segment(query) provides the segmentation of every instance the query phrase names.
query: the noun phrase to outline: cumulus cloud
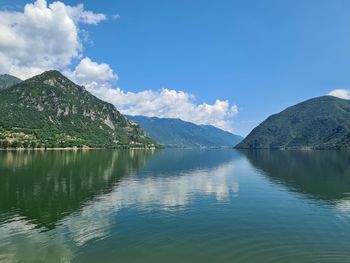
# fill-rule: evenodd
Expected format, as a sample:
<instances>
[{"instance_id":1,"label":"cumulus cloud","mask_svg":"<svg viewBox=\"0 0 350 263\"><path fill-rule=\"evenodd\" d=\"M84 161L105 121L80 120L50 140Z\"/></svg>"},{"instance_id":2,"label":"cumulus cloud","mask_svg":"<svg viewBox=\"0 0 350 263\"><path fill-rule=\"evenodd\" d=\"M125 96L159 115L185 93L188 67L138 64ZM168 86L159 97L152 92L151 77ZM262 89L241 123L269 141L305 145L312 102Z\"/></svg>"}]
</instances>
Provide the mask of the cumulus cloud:
<instances>
[{"instance_id":1,"label":"cumulus cloud","mask_svg":"<svg viewBox=\"0 0 350 263\"><path fill-rule=\"evenodd\" d=\"M49 4L44 0L38 0L31 4L26 4L22 12L4 10L0 12L0 74L8 73L24 79L41 73L46 70L56 69L60 70L68 77L78 83L86 86L88 90L100 98L113 104L124 114L177 118L200 124L210 124L226 130L232 131L232 117L238 113L237 105L232 105L226 100L217 99L213 104L198 103L193 95L185 92L165 88L158 90L147 90L139 92L126 92L119 88L112 88L112 84L118 80L118 76L107 63L98 63L83 54L84 37L87 33L80 28L81 24L97 25L108 17L104 14L100 14L85 10L83 5L70 6L58 1ZM72 62L79 62L76 67L72 70ZM111 19L118 19L120 15L112 15Z\"/></svg>"},{"instance_id":2,"label":"cumulus cloud","mask_svg":"<svg viewBox=\"0 0 350 263\"><path fill-rule=\"evenodd\" d=\"M184 92L164 88L156 91L152 90L147 90L139 92L126 92L119 88L114 89L107 85L99 85L93 84L87 86L87 89L96 96L115 105L122 113L129 115L142 115L151 117L155 116L157 117L178 118L198 124L210 124L228 131L232 131L232 117L238 113L238 108L235 104L231 106L227 100L216 100L214 104L201 103L197 103L194 95Z\"/></svg>"},{"instance_id":3,"label":"cumulus cloud","mask_svg":"<svg viewBox=\"0 0 350 263\"><path fill-rule=\"evenodd\" d=\"M336 89L332 91L327 95L329 95L334 96L339 98L346 99L350 99L350 90L346 89Z\"/></svg>"},{"instance_id":4,"label":"cumulus cloud","mask_svg":"<svg viewBox=\"0 0 350 263\"><path fill-rule=\"evenodd\" d=\"M45 0L38 0L32 4L26 4L23 12L0 11L0 72L13 74L24 79L50 69L64 69L70 65L73 59L81 57L82 43L79 34L79 24L90 24L95 25L108 18L103 14L97 14L90 11L85 11L83 5L74 6L70 6L58 1L48 5Z\"/></svg>"},{"instance_id":5,"label":"cumulus cloud","mask_svg":"<svg viewBox=\"0 0 350 263\"><path fill-rule=\"evenodd\" d=\"M99 84L104 84L109 83L118 79L117 73L116 75L108 64L104 63L99 64L91 60L91 59L87 57L82 59L73 72L66 71L66 75L78 83L88 86Z\"/></svg>"},{"instance_id":6,"label":"cumulus cloud","mask_svg":"<svg viewBox=\"0 0 350 263\"><path fill-rule=\"evenodd\" d=\"M198 124L210 124L228 131L232 131L232 117L238 113L238 109L237 105L230 106L228 100L221 100L217 99L214 104L202 103L197 103L194 95L181 91L165 88L158 90L147 90L139 92L128 92L124 91L120 88L112 88L111 82L118 80L118 76L113 71L109 65L104 63L100 64L92 61L88 58L83 58L73 72L68 71L64 73L74 81L82 85L85 85L91 93L103 100L111 103L117 107L123 114L132 115L142 115L150 117L171 118L178 118Z\"/></svg>"},{"instance_id":7,"label":"cumulus cloud","mask_svg":"<svg viewBox=\"0 0 350 263\"><path fill-rule=\"evenodd\" d=\"M171 118L177 118L198 124L210 124L225 130L233 132L232 117L239 113L237 105L232 105L226 100L221 100L217 99L213 104L203 103L197 103L194 95L181 91L165 88L158 90L146 90L138 92L128 92L124 91L120 88L112 88L111 83L118 79L117 75L108 64L103 63L99 64L86 57L78 64L74 70L65 72L66 75L79 84L84 85L93 94L103 100L111 103L124 114L131 115L142 115L150 117Z\"/></svg>"}]
</instances>

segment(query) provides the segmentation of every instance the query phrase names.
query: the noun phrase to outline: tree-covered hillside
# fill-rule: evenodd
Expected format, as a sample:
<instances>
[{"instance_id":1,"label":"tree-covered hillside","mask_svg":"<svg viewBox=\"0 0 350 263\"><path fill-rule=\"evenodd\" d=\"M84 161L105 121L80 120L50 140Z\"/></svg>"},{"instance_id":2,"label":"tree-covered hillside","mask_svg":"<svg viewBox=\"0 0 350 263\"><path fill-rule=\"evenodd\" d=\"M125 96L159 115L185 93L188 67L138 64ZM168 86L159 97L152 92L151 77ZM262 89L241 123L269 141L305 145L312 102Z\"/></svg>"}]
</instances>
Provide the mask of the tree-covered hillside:
<instances>
[{"instance_id":1,"label":"tree-covered hillside","mask_svg":"<svg viewBox=\"0 0 350 263\"><path fill-rule=\"evenodd\" d=\"M143 130L136 124L131 122L118 111L114 106L99 99L86 91L84 87L75 84L57 71L48 71L5 89L0 90L0 147L60 147L85 146L94 147L151 146L154 142L144 134Z\"/></svg>"},{"instance_id":2,"label":"tree-covered hillside","mask_svg":"<svg viewBox=\"0 0 350 263\"><path fill-rule=\"evenodd\" d=\"M236 146L238 148L261 149L265 148L274 149L350 149L350 100L346 100L330 96L323 96L317 98L311 99L288 108L277 114L270 116L250 133L241 143Z\"/></svg>"},{"instance_id":3,"label":"tree-covered hillside","mask_svg":"<svg viewBox=\"0 0 350 263\"><path fill-rule=\"evenodd\" d=\"M2 74L4 75L0 75L0 90L3 89L10 87L16 84L22 82L20 81L23 81L18 78L7 74Z\"/></svg>"},{"instance_id":4,"label":"tree-covered hillside","mask_svg":"<svg viewBox=\"0 0 350 263\"><path fill-rule=\"evenodd\" d=\"M139 116L128 116L128 118L137 123L144 129L146 133L158 143L170 147L232 147L242 140L242 137L220 129L210 125L198 125L178 119L170 118L163 118Z\"/></svg>"}]
</instances>

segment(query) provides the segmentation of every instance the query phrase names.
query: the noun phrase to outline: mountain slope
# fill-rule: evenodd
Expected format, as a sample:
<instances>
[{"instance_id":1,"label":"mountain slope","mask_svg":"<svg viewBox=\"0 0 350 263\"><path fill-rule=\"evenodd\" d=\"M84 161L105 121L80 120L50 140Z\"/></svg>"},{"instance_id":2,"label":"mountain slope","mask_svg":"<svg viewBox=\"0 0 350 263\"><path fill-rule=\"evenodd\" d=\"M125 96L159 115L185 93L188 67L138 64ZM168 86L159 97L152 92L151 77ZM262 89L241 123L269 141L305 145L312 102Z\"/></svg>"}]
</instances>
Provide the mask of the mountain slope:
<instances>
[{"instance_id":1,"label":"mountain slope","mask_svg":"<svg viewBox=\"0 0 350 263\"><path fill-rule=\"evenodd\" d=\"M241 148L260 149L264 148L289 149L300 149L304 148L319 149L346 149L350 148L350 101L330 96L324 96L311 99L288 108L277 114L270 116L250 133L236 148Z\"/></svg>"},{"instance_id":2,"label":"mountain slope","mask_svg":"<svg viewBox=\"0 0 350 263\"><path fill-rule=\"evenodd\" d=\"M11 75L5 74L1 75L0 76L0 90L5 89L14 85L21 82L21 81L23 81L18 78Z\"/></svg>"},{"instance_id":3,"label":"mountain slope","mask_svg":"<svg viewBox=\"0 0 350 263\"><path fill-rule=\"evenodd\" d=\"M170 147L232 147L240 141L242 140L242 137L222 130L210 125L198 125L178 119L168 118L163 118L139 116L128 116L129 119L139 124L144 129L146 133L158 143Z\"/></svg>"},{"instance_id":4,"label":"mountain slope","mask_svg":"<svg viewBox=\"0 0 350 263\"><path fill-rule=\"evenodd\" d=\"M25 146L38 147L61 147L74 146L111 147L153 144L152 140L147 137L139 126L127 120L123 115L118 112L114 106L95 97L85 90L83 86L76 85L57 71L47 71L42 74L19 83L9 88L0 91L0 142L2 147L10 146L15 147Z\"/></svg>"}]
</instances>

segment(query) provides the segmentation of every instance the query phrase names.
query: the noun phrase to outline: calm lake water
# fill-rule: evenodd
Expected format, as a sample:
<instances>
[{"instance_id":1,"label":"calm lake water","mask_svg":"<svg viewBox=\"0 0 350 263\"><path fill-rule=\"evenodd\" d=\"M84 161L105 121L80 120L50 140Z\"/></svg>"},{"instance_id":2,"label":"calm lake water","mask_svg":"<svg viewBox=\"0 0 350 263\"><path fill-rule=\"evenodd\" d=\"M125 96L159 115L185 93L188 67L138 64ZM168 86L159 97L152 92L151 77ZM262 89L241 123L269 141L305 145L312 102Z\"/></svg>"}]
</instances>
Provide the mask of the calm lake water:
<instances>
[{"instance_id":1,"label":"calm lake water","mask_svg":"<svg viewBox=\"0 0 350 263\"><path fill-rule=\"evenodd\" d=\"M233 150L163 150L157 151L145 150L99 151L80 152L60 151L32 152L0 152L0 262L181 262L234 262L238 263L331 262L350 262L350 153L321 151L268 151L240 152Z\"/></svg>"}]
</instances>

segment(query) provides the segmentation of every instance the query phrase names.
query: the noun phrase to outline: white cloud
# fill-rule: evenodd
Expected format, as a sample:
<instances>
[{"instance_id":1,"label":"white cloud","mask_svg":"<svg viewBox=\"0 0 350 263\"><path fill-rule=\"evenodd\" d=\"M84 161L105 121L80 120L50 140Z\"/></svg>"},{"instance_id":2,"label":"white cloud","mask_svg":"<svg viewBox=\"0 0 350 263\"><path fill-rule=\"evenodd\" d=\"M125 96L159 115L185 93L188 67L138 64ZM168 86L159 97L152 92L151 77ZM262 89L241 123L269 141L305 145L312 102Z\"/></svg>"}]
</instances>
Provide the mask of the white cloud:
<instances>
[{"instance_id":1,"label":"white cloud","mask_svg":"<svg viewBox=\"0 0 350 263\"><path fill-rule=\"evenodd\" d=\"M147 90L139 92L126 92L119 88L115 89L110 87L108 84L103 85L99 85L93 83L87 86L87 89L96 96L115 105L122 113L129 115L142 115L152 117L154 116L164 118L178 118L198 124L210 124L228 131L232 131L232 117L238 113L238 107L235 105L231 106L227 100L216 100L214 104L201 103L197 103L194 96L188 93L164 88L156 91L152 90Z\"/></svg>"},{"instance_id":2,"label":"white cloud","mask_svg":"<svg viewBox=\"0 0 350 263\"><path fill-rule=\"evenodd\" d=\"M336 89L332 91L327 95L329 95L334 96L339 98L346 99L350 99L350 90L346 89Z\"/></svg>"},{"instance_id":3,"label":"white cloud","mask_svg":"<svg viewBox=\"0 0 350 263\"><path fill-rule=\"evenodd\" d=\"M58 1L48 5L45 0L38 0L32 4L26 4L23 12L0 11L0 72L12 74L22 78L26 78L42 72L49 69L64 69L70 65L73 59L81 57L82 43L79 34L79 23L91 24L95 25L107 18L104 14L96 14L90 11L85 11L83 5L80 5L72 7Z\"/></svg>"},{"instance_id":4,"label":"white cloud","mask_svg":"<svg viewBox=\"0 0 350 263\"><path fill-rule=\"evenodd\" d=\"M84 8L83 4L79 4L79 5L73 7L69 6L66 5L65 7L70 16L75 22L76 23L81 23L95 25L104 20L107 20L107 16L104 14L98 13L94 13L91 11L85 11Z\"/></svg>"},{"instance_id":5,"label":"white cloud","mask_svg":"<svg viewBox=\"0 0 350 263\"><path fill-rule=\"evenodd\" d=\"M170 89L150 90L139 92L126 92L120 89L114 89L110 84L119 79L117 75L107 63L97 63L87 57L83 58L83 45L87 32L80 28L80 24L96 25L108 17L104 14L99 14L84 10L84 5L69 6L59 1L49 4L44 0L38 0L32 4L26 4L23 12L9 11L0 11L0 73L8 73L24 79L51 69L58 69L74 81L85 86L94 94L102 99L112 103L123 113L133 115L139 115L163 117L178 118L199 124L210 124L226 130L232 130L232 117L238 113L238 109L236 105L231 106L227 100L216 100L213 104L203 103L197 103L194 96L185 92ZM72 61L79 61L74 71L72 67ZM119 15L111 15L113 19L118 19Z\"/></svg>"},{"instance_id":6,"label":"white cloud","mask_svg":"<svg viewBox=\"0 0 350 263\"><path fill-rule=\"evenodd\" d=\"M86 58L82 59L73 72L66 71L66 75L78 83L89 86L93 83L100 84L110 83L112 81L116 81L118 78L117 74L115 74L108 64L103 63L99 64L90 60L87 56Z\"/></svg>"},{"instance_id":7,"label":"white cloud","mask_svg":"<svg viewBox=\"0 0 350 263\"><path fill-rule=\"evenodd\" d=\"M198 124L209 124L232 132L232 117L239 113L237 105L230 106L228 100L221 100L217 99L214 104L202 103L197 103L194 95L185 92L165 88L158 90L147 90L139 92L126 92L119 88L112 88L111 83L119 78L113 71L108 64L103 63L99 64L88 58L83 58L73 72L68 71L64 73L74 81L82 85L85 85L91 93L103 100L111 103L124 114L131 115L142 115L150 117L171 118L177 118Z\"/></svg>"},{"instance_id":8,"label":"white cloud","mask_svg":"<svg viewBox=\"0 0 350 263\"><path fill-rule=\"evenodd\" d=\"M146 90L138 92L128 92L124 91L120 88L112 88L111 82L117 80L118 76L113 71L109 65L104 63L99 64L88 58L83 58L74 71L68 71L64 73L74 81L82 85L85 85L91 93L103 100L112 103L120 111L124 114L131 115L142 115L150 117L171 118L177 118L198 124L210 124L225 130L232 132L232 117L239 113L237 105L230 106L228 100L221 100L217 99L214 104L202 103L197 103L194 95L181 91L165 88L158 90Z\"/></svg>"}]
</instances>

